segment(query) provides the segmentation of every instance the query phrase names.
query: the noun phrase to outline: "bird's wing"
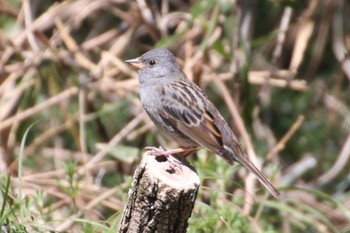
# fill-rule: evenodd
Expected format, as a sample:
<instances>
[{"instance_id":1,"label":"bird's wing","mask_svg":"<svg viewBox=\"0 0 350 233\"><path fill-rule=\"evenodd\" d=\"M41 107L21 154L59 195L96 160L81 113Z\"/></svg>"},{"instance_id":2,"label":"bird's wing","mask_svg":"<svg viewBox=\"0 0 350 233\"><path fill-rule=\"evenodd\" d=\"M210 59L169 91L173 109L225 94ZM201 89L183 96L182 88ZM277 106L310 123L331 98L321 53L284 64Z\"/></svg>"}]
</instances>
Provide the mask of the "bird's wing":
<instances>
[{"instance_id":1,"label":"bird's wing","mask_svg":"<svg viewBox=\"0 0 350 233\"><path fill-rule=\"evenodd\" d=\"M163 107L160 113L162 117L166 118L171 126L177 129L185 135L199 144L219 155L232 165L234 161L237 161L244 166L257 177L260 182L277 198L279 197L279 192L270 182L264 174L254 165L243 151L237 139L219 112L196 85L185 81L181 81L175 83L169 84L161 91L162 95L162 101ZM222 134L226 135L226 139L222 137Z\"/></svg>"},{"instance_id":2,"label":"bird's wing","mask_svg":"<svg viewBox=\"0 0 350 233\"><path fill-rule=\"evenodd\" d=\"M223 146L222 141L222 136L220 131L215 124L213 114L208 107L209 103L206 96L202 92L199 87L194 84L187 81L174 82L163 87L161 99L162 99L163 109L160 113L161 116L167 119L170 124L185 135L204 147L215 152L221 155Z\"/></svg>"}]
</instances>

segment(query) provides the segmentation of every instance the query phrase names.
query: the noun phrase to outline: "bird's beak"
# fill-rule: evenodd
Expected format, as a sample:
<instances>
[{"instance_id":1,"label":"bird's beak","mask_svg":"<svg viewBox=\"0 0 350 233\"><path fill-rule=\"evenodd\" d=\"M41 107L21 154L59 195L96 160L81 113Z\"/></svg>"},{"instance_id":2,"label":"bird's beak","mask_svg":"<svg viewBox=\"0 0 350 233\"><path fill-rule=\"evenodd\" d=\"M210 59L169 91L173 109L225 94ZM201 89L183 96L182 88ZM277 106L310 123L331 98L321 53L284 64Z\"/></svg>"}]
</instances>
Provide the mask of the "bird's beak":
<instances>
[{"instance_id":1,"label":"bird's beak","mask_svg":"<svg viewBox=\"0 0 350 233\"><path fill-rule=\"evenodd\" d=\"M142 69L144 65L143 64L141 61L140 57L132 59L130 59L125 61L125 62L130 64L132 65L138 69Z\"/></svg>"}]
</instances>

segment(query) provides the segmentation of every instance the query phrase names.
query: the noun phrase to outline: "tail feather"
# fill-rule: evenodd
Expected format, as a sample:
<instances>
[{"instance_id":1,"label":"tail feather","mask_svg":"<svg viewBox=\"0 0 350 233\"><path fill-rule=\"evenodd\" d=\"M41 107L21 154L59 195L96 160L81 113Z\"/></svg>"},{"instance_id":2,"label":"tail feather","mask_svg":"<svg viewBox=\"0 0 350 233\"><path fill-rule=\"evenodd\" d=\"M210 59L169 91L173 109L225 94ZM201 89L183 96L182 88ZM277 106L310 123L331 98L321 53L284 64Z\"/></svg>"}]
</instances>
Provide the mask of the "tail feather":
<instances>
[{"instance_id":1,"label":"tail feather","mask_svg":"<svg viewBox=\"0 0 350 233\"><path fill-rule=\"evenodd\" d=\"M279 191L275 188L264 174L250 161L246 159L242 159L244 160L239 161L242 165L246 167L249 171L253 173L260 182L275 198L279 198L280 196L280 195Z\"/></svg>"},{"instance_id":2,"label":"tail feather","mask_svg":"<svg viewBox=\"0 0 350 233\"><path fill-rule=\"evenodd\" d=\"M280 194L278 190L274 187L265 175L254 165L244 153L240 147L237 152L239 153L231 153L234 152L230 149L224 151L229 152L230 156L233 157L234 160L238 162L245 167L256 176L256 177L259 181L275 198L279 198ZM230 157L226 154L227 155L223 155L224 158L226 158Z\"/></svg>"}]
</instances>

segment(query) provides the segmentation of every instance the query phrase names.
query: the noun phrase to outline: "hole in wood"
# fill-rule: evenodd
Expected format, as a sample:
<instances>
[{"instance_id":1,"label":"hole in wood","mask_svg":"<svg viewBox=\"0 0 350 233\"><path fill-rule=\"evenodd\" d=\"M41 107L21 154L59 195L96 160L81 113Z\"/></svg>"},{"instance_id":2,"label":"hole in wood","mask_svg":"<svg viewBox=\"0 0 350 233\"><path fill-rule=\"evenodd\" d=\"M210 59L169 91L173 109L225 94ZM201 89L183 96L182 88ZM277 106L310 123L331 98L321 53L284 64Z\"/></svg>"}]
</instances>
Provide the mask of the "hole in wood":
<instances>
[{"instance_id":1,"label":"hole in wood","mask_svg":"<svg viewBox=\"0 0 350 233\"><path fill-rule=\"evenodd\" d=\"M176 172L176 171L173 167L169 167L171 168L166 169L167 172L171 174L177 173Z\"/></svg>"},{"instance_id":2,"label":"hole in wood","mask_svg":"<svg viewBox=\"0 0 350 233\"><path fill-rule=\"evenodd\" d=\"M158 157L157 155L155 159L159 162L166 162L167 160L166 156L160 155Z\"/></svg>"}]
</instances>

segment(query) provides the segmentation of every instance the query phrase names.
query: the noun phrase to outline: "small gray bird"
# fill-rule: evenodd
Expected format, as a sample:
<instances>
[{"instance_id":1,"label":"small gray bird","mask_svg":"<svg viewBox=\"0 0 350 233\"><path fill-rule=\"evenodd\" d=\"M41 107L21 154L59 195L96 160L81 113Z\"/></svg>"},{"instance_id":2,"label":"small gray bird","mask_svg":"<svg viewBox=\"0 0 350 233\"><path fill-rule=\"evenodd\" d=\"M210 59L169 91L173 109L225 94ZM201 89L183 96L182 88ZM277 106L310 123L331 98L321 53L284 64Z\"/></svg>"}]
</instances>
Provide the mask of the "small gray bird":
<instances>
[{"instance_id":1,"label":"small gray bird","mask_svg":"<svg viewBox=\"0 0 350 233\"><path fill-rule=\"evenodd\" d=\"M141 101L145 110L151 119L159 129L178 143L182 148L178 150L158 150L157 153L164 155L179 152L194 152L201 146L215 153L223 158L231 165L236 161L246 167L249 171L253 173L262 184L275 198L279 198L280 194L263 173L251 162L249 158L244 152L238 140L218 110L196 84L189 80L181 69L172 53L168 50L164 49L154 49L135 59L125 61L138 68L139 72L140 92Z\"/></svg>"}]
</instances>

